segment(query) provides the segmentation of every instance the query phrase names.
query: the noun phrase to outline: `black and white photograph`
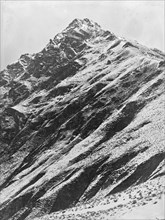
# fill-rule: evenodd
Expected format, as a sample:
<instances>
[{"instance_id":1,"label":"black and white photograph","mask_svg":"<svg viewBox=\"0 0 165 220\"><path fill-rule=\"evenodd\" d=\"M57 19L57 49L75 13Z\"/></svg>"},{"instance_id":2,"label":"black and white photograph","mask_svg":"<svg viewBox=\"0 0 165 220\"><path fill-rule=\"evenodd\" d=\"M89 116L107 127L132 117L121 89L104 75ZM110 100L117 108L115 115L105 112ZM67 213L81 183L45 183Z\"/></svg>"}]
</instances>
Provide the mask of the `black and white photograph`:
<instances>
[{"instance_id":1,"label":"black and white photograph","mask_svg":"<svg viewBox=\"0 0 165 220\"><path fill-rule=\"evenodd\" d=\"M165 0L159 0L36 0L0 0L0 152L0 220L165 220L165 215Z\"/></svg>"}]
</instances>

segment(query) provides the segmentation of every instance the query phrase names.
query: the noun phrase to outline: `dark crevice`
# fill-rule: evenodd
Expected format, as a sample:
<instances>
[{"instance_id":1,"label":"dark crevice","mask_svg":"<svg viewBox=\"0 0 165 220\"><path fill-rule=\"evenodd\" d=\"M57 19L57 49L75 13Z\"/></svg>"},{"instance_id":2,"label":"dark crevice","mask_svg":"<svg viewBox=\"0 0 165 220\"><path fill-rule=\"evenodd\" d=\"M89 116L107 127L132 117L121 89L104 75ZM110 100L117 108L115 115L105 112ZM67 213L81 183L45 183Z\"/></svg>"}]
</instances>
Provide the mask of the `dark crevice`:
<instances>
[{"instance_id":1,"label":"dark crevice","mask_svg":"<svg viewBox=\"0 0 165 220\"><path fill-rule=\"evenodd\" d=\"M2 220L6 220L8 219L21 209L26 206L32 195L32 192L28 192L23 195L16 198L11 202L5 206L5 207L0 210L0 219Z\"/></svg>"},{"instance_id":2,"label":"dark crevice","mask_svg":"<svg viewBox=\"0 0 165 220\"><path fill-rule=\"evenodd\" d=\"M152 177L150 178L152 179L156 179L154 178L160 177L165 175L165 172L161 172L157 174Z\"/></svg>"},{"instance_id":3,"label":"dark crevice","mask_svg":"<svg viewBox=\"0 0 165 220\"><path fill-rule=\"evenodd\" d=\"M103 138L100 142L100 144L108 140L113 137L116 133L122 130L130 124L133 120L138 112L143 108L145 104L144 102L133 101L128 103L127 103L118 114L114 120L111 123L107 124L104 130L105 130L105 134Z\"/></svg>"},{"instance_id":4,"label":"dark crevice","mask_svg":"<svg viewBox=\"0 0 165 220\"><path fill-rule=\"evenodd\" d=\"M115 193L123 191L130 187L131 185L136 184L140 184L146 181L150 178L150 176L159 165L164 158L165 158L165 154L164 152L155 155L148 160L138 166L134 172L127 178L110 192L107 196L111 194L115 194Z\"/></svg>"},{"instance_id":5,"label":"dark crevice","mask_svg":"<svg viewBox=\"0 0 165 220\"><path fill-rule=\"evenodd\" d=\"M108 187L108 186L112 184L115 179L115 172L118 172L120 168L122 168L132 159L137 156L140 151L141 153L141 150L138 151L130 152L122 156L121 158L117 159L114 161L104 163L97 171L96 174L96 176L100 175L102 176L94 186L88 191L87 190L83 196L83 200L88 200L95 196L100 189L104 189ZM144 151L148 149L149 148L146 148L142 150Z\"/></svg>"},{"instance_id":6,"label":"dark crevice","mask_svg":"<svg viewBox=\"0 0 165 220\"><path fill-rule=\"evenodd\" d=\"M33 178L30 182L19 190L16 195L17 195L22 192L22 191L35 183L41 178L45 175L45 172L42 172L40 173Z\"/></svg>"},{"instance_id":7,"label":"dark crevice","mask_svg":"<svg viewBox=\"0 0 165 220\"><path fill-rule=\"evenodd\" d=\"M84 169L82 173L71 182L64 186L59 192L50 211L50 213L53 212L60 210L65 209L72 206L78 202L80 197L82 196L84 192L87 188L96 174L97 169L101 166L102 162L103 164L107 158L104 158L99 161L98 161L94 164L85 168Z\"/></svg>"}]
</instances>

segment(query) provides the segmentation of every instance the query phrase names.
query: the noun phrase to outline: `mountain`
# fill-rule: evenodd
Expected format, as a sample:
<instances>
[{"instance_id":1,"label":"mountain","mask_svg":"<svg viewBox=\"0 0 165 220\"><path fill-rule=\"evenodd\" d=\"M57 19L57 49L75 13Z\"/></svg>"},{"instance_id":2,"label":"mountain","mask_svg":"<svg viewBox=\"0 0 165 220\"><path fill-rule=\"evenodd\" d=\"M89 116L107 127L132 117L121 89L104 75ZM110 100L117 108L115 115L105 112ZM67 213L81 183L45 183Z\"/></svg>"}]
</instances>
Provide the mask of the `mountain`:
<instances>
[{"instance_id":1,"label":"mountain","mask_svg":"<svg viewBox=\"0 0 165 220\"><path fill-rule=\"evenodd\" d=\"M101 28L97 23L86 18L73 20L67 28L50 40L43 50L35 54L24 54L14 63L6 67L0 74L0 166L0 220L25 220L72 219L121 219L126 214L126 219L141 210L141 218L146 219L143 215L148 206L152 207L148 213L150 219L163 218L158 205L162 205L164 174L165 151L164 146L164 131L165 127L164 108L165 54L157 49L150 49L136 42L129 41Z\"/></svg>"}]
</instances>

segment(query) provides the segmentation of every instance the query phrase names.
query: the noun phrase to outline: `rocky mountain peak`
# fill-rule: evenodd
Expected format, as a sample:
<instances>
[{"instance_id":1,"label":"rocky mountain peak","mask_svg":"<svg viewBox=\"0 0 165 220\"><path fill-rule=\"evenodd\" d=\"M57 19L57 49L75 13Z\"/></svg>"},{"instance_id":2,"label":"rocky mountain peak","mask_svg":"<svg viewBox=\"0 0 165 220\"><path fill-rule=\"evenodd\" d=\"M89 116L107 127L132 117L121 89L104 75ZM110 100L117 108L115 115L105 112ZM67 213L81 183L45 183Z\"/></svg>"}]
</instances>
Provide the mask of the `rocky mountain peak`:
<instances>
[{"instance_id":1,"label":"rocky mountain peak","mask_svg":"<svg viewBox=\"0 0 165 220\"><path fill-rule=\"evenodd\" d=\"M106 219L122 219L122 213L138 207L145 208L145 204L149 202L159 203L163 191L165 151L164 146L164 87L165 79L164 75L165 57L164 53L156 49L152 50L136 42L132 42L125 39L117 37L109 31L102 30L100 26L89 19L74 19L65 30L58 34L38 53L30 55L26 54L22 55L18 61L8 66L4 71L0 72L0 220L47 220L52 219L63 220L91 219L95 220ZM155 207L151 207L148 213L155 213ZM154 219L152 215L141 219ZM157 218L163 219L162 215Z\"/></svg>"},{"instance_id":2,"label":"rocky mountain peak","mask_svg":"<svg viewBox=\"0 0 165 220\"><path fill-rule=\"evenodd\" d=\"M101 29L101 26L99 25L95 22L94 22L91 20L87 18L83 18L85 19L75 19L68 25L67 29L72 28L77 28L75 27L81 28L82 26L86 26L87 29L87 27L90 28L88 27L92 28L92 27L97 29Z\"/></svg>"},{"instance_id":3,"label":"rocky mountain peak","mask_svg":"<svg viewBox=\"0 0 165 220\"><path fill-rule=\"evenodd\" d=\"M95 37L104 33L104 32L99 25L95 22L86 18L84 19L75 19L70 23L66 29L65 29L60 33L55 36L54 41L54 42L58 44L60 41L61 40L65 38L65 37L70 38L71 38L78 41L82 41L86 39L88 39L92 37Z\"/></svg>"}]
</instances>

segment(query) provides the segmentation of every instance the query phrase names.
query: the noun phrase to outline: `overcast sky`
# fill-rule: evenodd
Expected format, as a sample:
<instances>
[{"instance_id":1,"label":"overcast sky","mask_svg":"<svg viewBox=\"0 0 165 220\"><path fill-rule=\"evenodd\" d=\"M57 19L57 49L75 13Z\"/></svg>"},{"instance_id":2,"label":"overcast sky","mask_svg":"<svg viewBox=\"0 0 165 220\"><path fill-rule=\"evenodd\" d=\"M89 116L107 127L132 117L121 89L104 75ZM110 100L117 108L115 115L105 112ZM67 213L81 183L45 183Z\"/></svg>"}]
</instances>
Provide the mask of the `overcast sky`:
<instances>
[{"instance_id":1,"label":"overcast sky","mask_svg":"<svg viewBox=\"0 0 165 220\"><path fill-rule=\"evenodd\" d=\"M149 47L164 50L164 1L154 0L156 1L130 1L85 1L34 1L31 0L27 1L1 1L1 69L15 61L19 58L21 54L28 53L35 53L43 49L51 37L52 38L58 33L62 31L74 18L89 18L101 25L103 29L109 30L116 34L116 35L135 40Z\"/></svg>"}]
</instances>

